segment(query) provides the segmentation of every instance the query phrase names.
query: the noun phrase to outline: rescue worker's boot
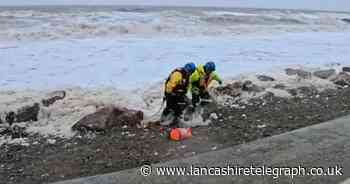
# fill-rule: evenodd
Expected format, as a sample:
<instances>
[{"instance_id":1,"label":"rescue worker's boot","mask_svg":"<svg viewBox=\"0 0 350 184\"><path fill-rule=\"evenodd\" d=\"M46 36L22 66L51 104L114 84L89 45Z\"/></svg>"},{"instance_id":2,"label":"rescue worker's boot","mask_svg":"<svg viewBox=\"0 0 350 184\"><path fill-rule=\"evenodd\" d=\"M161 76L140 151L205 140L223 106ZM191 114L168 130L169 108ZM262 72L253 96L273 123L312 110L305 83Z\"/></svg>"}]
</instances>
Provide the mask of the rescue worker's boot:
<instances>
[{"instance_id":1,"label":"rescue worker's boot","mask_svg":"<svg viewBox=\"0 0 350 184\"><path fill-rule=\"evenodd\" d=\"M192 105L191 105L187 107L184 112L184 121L190 121L192 118L192 116L195 111L195 107Z\"/></svg>"},{"instance_id":2,"label":"rescue worker's boot","mask_svg":"<svg viewBox=\"0 0 350 184\"><path fill-rule=\"evenodd\" d=\"M200 104L201 106L205 106L211 103L212 101L210 94L206 91L202 91L200 95Z\"/></svg>"},{"instance_id":3,"label":"rescue worker's boot","mask_svg":"<svg viewBox=\"0 0 350 184\"><path fill-rule=\"evenodd\" d=\"M169 125L170 128L179 128L179 125L180 121L179 117L175 116Z\"/></svg>"},{"instance_id":4,"label":"rescue worker's boot","mask_svg":"<svg viewBox=\"0 0 350 184\"><path fill-rule=\"evenodd\" d=\"M176 114L168 108L166 107L163 112L160 119L160 125L165 126L169 125L173 122L174 118L174 114Z\"/></svg>"}]
</instances>

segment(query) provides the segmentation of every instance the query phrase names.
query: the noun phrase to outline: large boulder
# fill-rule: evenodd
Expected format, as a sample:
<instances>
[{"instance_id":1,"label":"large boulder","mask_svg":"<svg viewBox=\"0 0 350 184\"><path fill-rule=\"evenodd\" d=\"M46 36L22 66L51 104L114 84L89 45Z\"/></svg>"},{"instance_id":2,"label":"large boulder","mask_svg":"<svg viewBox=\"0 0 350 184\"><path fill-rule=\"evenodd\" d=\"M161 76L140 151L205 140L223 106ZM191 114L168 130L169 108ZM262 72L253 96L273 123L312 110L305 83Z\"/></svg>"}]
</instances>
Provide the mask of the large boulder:
<instances>
[{"instance_id":1,"label":"large boulder","mask_svg":"<svg viewBox=\"0 0 350 184\"><path fill-rule=\"evenodd\" d=\"M322 70L316 71L312 74L315 76L322 79L327 79L333 75L336 74L336 70L334 69L330 69L328 70Z\"/></svg>"},{"instance_id":2,"label":"large boulder","mask_svg":"<svg viewBox=\"0 0 350 184\"><path fill-rule=\"evenodd\" d=\"M350 75L348 73L344 72L341 72L333 79L332 80L334 83L335 84L342 86L349 86L350 84Z\"/></svg>"},{"instance_id":3,"label":"large boulder","mask_svg":"<svg viewBox=\"0 0 350 184\"><path fill-rule=\"evenodd\" d=\"M350 18L342 18L341 20L346 23L349 23L350 25Z\"/></svg>"},{"instance_id":4,"label":"large boulder","mask_svg":"<svg viewBox=\"0 0 350 184\"><path fill-rule=\"evenodd\" d=\"M296 69L288 68L286 69L285 70L286 74L290 76L295 75L296 75L301 78L306 79L312 78L311 77L311 73L300 69Z\"/></svg>"},{"instance_id":5,"label":"large boulder","mask_svg":"<svg viewBox=\"0 0 350 184\"><path fill-rule=\"evenodd\" d=\"M276 89L281 89L282 90L286 88L286 85L281 83L279 84L277 84L272 87Z\"/></svg>"},{"instance_id":6,"label":"large boulder","mask_svg":"<svg viewBox=\"0 0 350 184\"><path fill-rule=\"evenodd\" d=\"M15 121L18 122L36 121L38 120L38 116L40 109L39 103L34 103L34 104L30 106L26 106L19 109L17 112L15 117L16 117Z\"/></svg>"},{"instance_id":7,"label":"large boulder","mask_svg":"<svg viewBox=\"0 0 350 184\"><path fill-rule=\"evenodd\" d=\"M20 122L37 121L38 119L38 115L40 110L40 106L39 103L35 103L32 105L25 106L17 110L17 112L11 111L8 113L6 115L5 119L8 124L9 122L9 125L12 125L13 123Z\"/></svg>"},{"instance_id":8,"label":"large boulder","mask_svg":"<svg viewBox=\"0 0 350 184\"><path fill-rule=\"evenodd\" d=\"M251 92L261 92L265 90L264 88L259 86L255 84L253 84L253 82L249 80L248 80L244 82L242 86L242 90L244 91Z\"/></svg>"},{"instance_id":9,"label":"large boulder","mask_svg":"<svg viewBox=\"0 0 350 184\"><path fill-rule=\"evenodd\" d=\"M275 79L269 76L263 75L258 75L256 76L258 80L259 79L261 81L266 82L271 81L275 81Z\"/></svg>"},{"instance_id":10,"label":"large boulder","mask_svg":"<svg viewBox=\"0 0 350 184\"><path fill-rule=\"evenodd\" d=\"M119 127L121 128L125 125L135 127L140 124L143 119L143 112L135 110L131 110L129 109L116 107L112 106L113 107L107 107L103 108L92 114L90 114L86 116L81 119L75 124L73 125L72 129L76 131L86 131L84 130L93 131L106 131L111 128L115 127Z\"/></svg>"},{"instance_id":11,"label":"large boulder","mask_svg":"<svg viewBox=\"0 0 350 184\"><path fill-rule=\"evenodd\" d=\"M66 96L66 92L64 91L55 91L53 92L52 92L48 94L47 94L45 99L42 99L42 102L43 106L47 107L51 105L57 101L57 100L61 100L65 98Z\"/></svg>"},{"instance_id":12,"label":"large boulder","mask_svg":"<svg viewBox=\"0 0 350 184\"><path fill-rule=\"evenodd\" d=\"M342 70L344 72L350 72L350 67L343 67Z\"/></svg>"},{"instance_id":13,"label":"large boulder","mask_svg":"<svg viewBox=\"0 0 350 184\"><path fill-rule=\"evenodd\" d=\"M236 97L241 95L242 91L242 85L244 85L240 82L233 82L235 83L228 84L224 86L220 86L216 88L216 90L219 94L226 95L233 97Z\"/></svg>"}]
</instances>

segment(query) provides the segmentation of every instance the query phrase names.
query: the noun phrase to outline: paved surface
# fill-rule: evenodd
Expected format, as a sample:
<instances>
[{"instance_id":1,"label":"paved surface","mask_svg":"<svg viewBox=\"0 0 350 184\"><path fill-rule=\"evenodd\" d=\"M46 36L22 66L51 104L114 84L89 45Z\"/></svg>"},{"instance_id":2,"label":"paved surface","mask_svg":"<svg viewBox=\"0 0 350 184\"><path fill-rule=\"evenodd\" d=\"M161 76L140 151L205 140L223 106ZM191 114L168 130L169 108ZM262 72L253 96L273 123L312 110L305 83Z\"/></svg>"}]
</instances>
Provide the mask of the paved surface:
<instances>
[{"instance_id":1,"label":"paved surface","mask_svg":"<svg viewBox=\"0 0 350 184\"><path fill-rule=\"evenodd\" d=\"M336 120L305 128L284 134L221 150L200 154L196 156L188 158L175 160L164 163L153 165L153 172L151 176L144 177L140 175L140 169L138 168L107 174L56 183L57 184L107 184L130 183L157 183L161 184L172 183L229 183L258 184L285 183L317 184L350 183L346 181L350 176L350 115ZM284 176L274 179L270 176L155 176L155 167L166 166L177 166L190 168L191 165L212 167L217 166L226 166L228 164L243 166L256 166L295 167L300 165L306 168L315 167L333 167L337 165L342 167L343 176L299 176L292 178L289 176Z\"/></svg>"}]
</instances>

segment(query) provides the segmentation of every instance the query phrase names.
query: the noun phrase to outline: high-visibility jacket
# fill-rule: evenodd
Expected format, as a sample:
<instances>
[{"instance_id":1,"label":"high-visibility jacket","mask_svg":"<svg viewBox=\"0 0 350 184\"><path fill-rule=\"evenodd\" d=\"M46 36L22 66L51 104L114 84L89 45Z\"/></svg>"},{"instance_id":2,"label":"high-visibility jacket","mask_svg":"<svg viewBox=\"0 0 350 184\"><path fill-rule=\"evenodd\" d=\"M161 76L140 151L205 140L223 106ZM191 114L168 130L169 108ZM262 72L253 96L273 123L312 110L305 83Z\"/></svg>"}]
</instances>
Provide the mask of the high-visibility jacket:
<instances>
[{"instance_id":1,"label":"high-visibility jacket","mask_svg":"<svg viewBox=\"0 0 350 184\"><path fill-rule=\"evenodd\" d=\"M204 90L206 90L212 81L215 80L219 82L223 81L221 79L216 72L213 72L209 74L205 73L204 66L199 64L195 72L191 75L190 80L190 84L192 89L194 88L198 88Z\"/></svg>"},{"instance_id":2,"label":"high-visibility jacket","mask_svg":"<svg viewBox=\"0 0 350 184\"><path fill-rule=\"evenodd\" d=\"M189 79L190 75L182 68L177 68L179 69L175 69L170 75L166 81L165 86L165 92L170 94L171 93L182 94L186 94L188 90L189 84Z\"/></svg>"}]
</instances>

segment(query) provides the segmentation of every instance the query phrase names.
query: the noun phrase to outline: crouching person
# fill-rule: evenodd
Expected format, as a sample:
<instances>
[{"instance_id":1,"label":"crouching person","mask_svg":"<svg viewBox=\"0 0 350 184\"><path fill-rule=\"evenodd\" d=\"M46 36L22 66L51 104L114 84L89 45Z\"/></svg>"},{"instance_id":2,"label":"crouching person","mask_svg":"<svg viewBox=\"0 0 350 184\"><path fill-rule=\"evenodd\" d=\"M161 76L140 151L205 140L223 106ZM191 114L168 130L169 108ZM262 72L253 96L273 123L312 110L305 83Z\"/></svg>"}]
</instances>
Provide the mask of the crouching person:
<instances>
[{"instance_id":1,"label":"crouching person","mask_svg":"<svg viewBox=\"0 0 350 184\"><path fill-rule=\"evenodd\" d=\"M161 122L170 121L170 126L177 126L179 118L180 118L184 110L188 105L188 101L186 95L189 87L190 79L191 74L197 69L194 63L187 63L184 67L178 68L173 71L168 78L165 83L165 96L166 106L162 114Z\"/></svg>"},{"instance_id":2,"label":"crouching person","mask_svg":"<svg viewBox=\"0 0 350 184\"><path fill-rule=\"evenodd\" d=\"M210 84L213 80L217 81L220 84L222 84L222 81L218 75L215 71L216 67L214 62L208 62L203 66L204 65L199 65L194 73L191 75L190 80L191 89L192 99L193 110L200 102L203 104L207 103L209 101L210 97L208 90L208 88Z\"/></svg>"}]
</instances>

